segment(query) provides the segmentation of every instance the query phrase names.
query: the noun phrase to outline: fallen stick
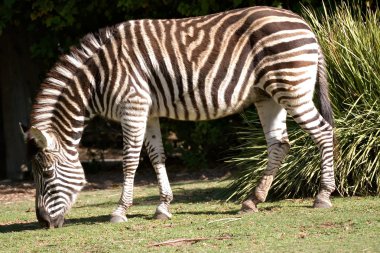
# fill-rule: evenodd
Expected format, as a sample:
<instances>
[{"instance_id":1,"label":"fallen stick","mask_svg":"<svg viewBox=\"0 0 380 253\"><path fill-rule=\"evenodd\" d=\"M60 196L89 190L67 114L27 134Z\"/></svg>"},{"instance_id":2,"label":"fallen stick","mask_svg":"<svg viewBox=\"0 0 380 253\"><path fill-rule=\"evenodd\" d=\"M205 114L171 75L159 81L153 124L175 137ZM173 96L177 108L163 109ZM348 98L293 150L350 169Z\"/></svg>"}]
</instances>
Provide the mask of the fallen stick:
<instances>
[{"instance_id":1,"label":"fallen stick","mask_svg":"<svg viewBox=\"0 0 380 253\"><path fill-rule=\"evenodd\" d=\"M208 224L211 224L212 223L224 221L223 225L225 223L226 223L239 220L242 218L240 217L236 218L226 218L215 220L208 222Z\"/></svg>"},{"instance_id":2,"label":"fallen stick","mask_svg":"<svg viewBox=\"0 0 380 253\"><path fill-rule=\"evenodd\" d=\"M175 246L185 244L189 244L187 243L193 244L200 241L215 239L216 240L221 240L230 239L233 237L229 236L224 236L224 237L206 238L183 238L173 239L149 245L149 247L169 246Z\"/></svg>"}]
</instances>

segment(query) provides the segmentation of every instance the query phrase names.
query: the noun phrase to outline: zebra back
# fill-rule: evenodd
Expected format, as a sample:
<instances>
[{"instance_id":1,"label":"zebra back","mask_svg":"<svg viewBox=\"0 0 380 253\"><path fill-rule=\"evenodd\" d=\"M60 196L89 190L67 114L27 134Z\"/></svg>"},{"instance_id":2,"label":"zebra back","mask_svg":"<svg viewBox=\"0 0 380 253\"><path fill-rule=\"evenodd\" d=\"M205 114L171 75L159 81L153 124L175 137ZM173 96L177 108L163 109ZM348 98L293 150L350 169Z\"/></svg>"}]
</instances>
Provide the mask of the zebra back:
<instances>
[{"instance_id":1,"label":"zebra back","mask_svg":"<svg viewBox=\"0 0 380 253\"><path fill-rule=\"evenodd\" d=\"M282 68L286 62L298 57L310 57L312 63L317 46L316 39L307 24L296 15L288 11L266 7L254 7L200 17L174 20L144 20L130 21L102 30L97 35L89 34L81 42L79 47L73 48L69 54L63 56L48 74L37 97L32 116L32 125L45 125L46 121L55 121L58 130L80 128L84 115L99 114L117 121L121 110L118 105L124 102L129 94L136 93L151 100L151 115L184 120L204 120L222 117L237 112L253 101L255 95L252 89L257 86L269 93L273 91L268 83L264 86L264 77L271 71Z\"/></svg>"}]
</instances>

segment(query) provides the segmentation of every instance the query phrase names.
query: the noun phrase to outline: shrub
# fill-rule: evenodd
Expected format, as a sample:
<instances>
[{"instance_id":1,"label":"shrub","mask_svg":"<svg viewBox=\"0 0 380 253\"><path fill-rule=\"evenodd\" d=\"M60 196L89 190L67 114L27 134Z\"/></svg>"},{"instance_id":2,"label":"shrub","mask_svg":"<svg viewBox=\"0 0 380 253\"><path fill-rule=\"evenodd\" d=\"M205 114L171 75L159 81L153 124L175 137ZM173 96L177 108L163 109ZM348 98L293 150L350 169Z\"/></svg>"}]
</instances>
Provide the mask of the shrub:
<instances>
[{"instance_id":1,"label":"shrub","mask_svg":"<svg viewBox=\"0 0 380 253\"><path fill-rule=\"evenodd\" d=\"M234 119L239 117L230 116L226 118L218 120L197 122L181 121L176 121L165 119L161 119L161 124L164 141L164 144L167 156L176 156L183 162L184 167L191 171L202 169L209 169L216 166L220 163L222 163L224 153L228 150L230 145L236 141L234 126L240 122L240 119L236 120ZM176 140L171 142L169 135L175 134Z\"/></svg>"},{"instance_id":2,"label":"shrub","mask_svg":"<svg viewBox=\"0 0 380 253\"><path fill-rule=\"evenodd\" d=\"M335 117L335 134L338 141L335 164L337 187L337 192L341 195L355 195L380 194L380 63L380 10L361 9L359 4L349 6L343 3L330 12L325 8L323 13L318 15L311 9L304 9L304 16L314 30L323 49L328 67L331 98L333 104ZM309 137L289 118L288 127L289 137L292 146L290 154L279 171L269 194L270 198L304 197L315 195L319 189L318 182L320 174L320 162L319 153ZM263 133L256 114L252 112L247 112L244 117L248 125L239 132L244 144L237 148L241 151L241 157L228 161L242 168L242 172L239 178L230 185L230 198L236 197L243 199L253 190L266 165L266 148Z\"/></svg>"}]
</instances>

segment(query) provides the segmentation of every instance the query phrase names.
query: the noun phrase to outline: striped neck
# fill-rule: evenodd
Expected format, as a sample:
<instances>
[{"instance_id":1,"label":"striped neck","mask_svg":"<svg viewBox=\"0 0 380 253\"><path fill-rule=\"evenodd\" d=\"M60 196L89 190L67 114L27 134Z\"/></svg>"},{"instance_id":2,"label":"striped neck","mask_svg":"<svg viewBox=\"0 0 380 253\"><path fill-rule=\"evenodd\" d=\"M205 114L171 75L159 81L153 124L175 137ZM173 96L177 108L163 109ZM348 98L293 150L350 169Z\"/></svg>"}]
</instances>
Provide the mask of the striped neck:
<instances>
[{"instance_id":1,"label":"striped neck","mask_svg":"<svg viewBox=\"0 0 380 253\"><path fill-rule=\"evenodd\" d=\"M99 74L98 60L98 55L106 43L112 39L116 31L115 27L100 30L98 34L89 34L82 39L79 46L71 49L70 53L61 57L52 69L48 73L46 78L42 84L32 109L31 120L31 126L35 127L43 131L49 132L55 136L65 147L77 147L80 141L85 123L94 111L93 104L98 91L96 86L99 82L103 82Z\"/></svg>"}]
</instances>

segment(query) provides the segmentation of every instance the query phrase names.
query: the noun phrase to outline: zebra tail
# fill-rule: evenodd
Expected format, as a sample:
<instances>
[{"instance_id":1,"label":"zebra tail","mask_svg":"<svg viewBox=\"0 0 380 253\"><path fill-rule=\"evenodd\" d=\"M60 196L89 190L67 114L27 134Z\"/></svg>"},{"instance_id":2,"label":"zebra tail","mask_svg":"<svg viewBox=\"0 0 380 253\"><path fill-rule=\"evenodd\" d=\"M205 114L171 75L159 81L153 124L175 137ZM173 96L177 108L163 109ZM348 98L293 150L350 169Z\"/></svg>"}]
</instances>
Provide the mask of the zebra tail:
<instances>
[{"instance_id":1,"label":"zebra tail","mask_svg":"<svg viewBox=\"0 0 380 253\"><path fill-rule=\"evenodd\" d=\"M333 112L331 102L329 96L329 85L327 77L326 68L324 57L320 48L319 50L318 69L317 80L317 84L318 88L317 92L319 97L320 113L325 120L334 128ZM333 153L335 161L339 157L339 153L338 142L333 130L333 144L334 148Z\"/></svg>"},{"instance_id":2,"label":"zebra tail","mask_svg":"<svg viewBox=\"0 0 380 253\"><path fill-rule=\"evenodd\" d=\"M333 111L332 109L331 102L329 96L329 85L328 83L326 70L324 57L320 49L319 51L318 67L317 82L318 89L317 91L319 99L320 112L323 118L333 127L334 127Z\"/></svg>"}]
</instances>

